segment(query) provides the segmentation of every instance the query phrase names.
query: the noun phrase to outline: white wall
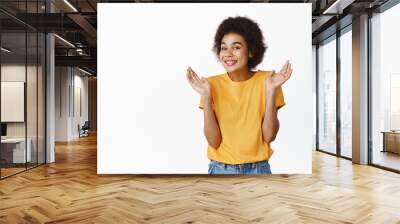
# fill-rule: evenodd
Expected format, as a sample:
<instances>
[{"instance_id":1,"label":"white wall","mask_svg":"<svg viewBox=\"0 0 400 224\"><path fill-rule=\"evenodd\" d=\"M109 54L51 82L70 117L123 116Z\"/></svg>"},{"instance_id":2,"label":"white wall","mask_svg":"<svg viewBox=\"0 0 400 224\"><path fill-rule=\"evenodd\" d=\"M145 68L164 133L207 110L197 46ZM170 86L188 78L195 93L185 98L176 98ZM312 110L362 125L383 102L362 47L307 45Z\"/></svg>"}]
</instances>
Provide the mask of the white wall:
<instances>
[{"instance_id":1,"label":"white wall","mask_svg":"<svg viewBox=\"0 0 400 224\"><path fill-rule=\"evenodd\" d=\"M56 124L55 131L55 141L67 141L79 138L78 128L78 124L83 125L84 122L88 120L88 78L81 72L75 68L69 67L56 67L55 98L55 116ZM79 113L79 109L76 105L82 105L82 113ZM80 90L81 97L76 97L79 96L78 90Z\"/></svg>"},{"instance_id":2,"label":"white wall","mask_svg":"<svg viewBox=\"0 0 400 224\"><path fill-rule=\"evenodd\" d=\"M89 105L88 100L89 96L88 87L88 77L86 76L82 76L83 73L76 69L75 70L75 75L74 86L78 88L80 89L81 93L80 92L81 96L80 100L81 102L81 108L82 112L80 115L79 111L75 110L75 117L73 125L73 127L75 127L79 124L82 126L85 122L89 120ZM74 136L78 136L78 133L76 128L73 129ZM75 96L75 100L77 100L76 98ZM75 94L77 94L76 91ZM77 90L76 88L74 89Z\"/></svg>"}]
</instances>

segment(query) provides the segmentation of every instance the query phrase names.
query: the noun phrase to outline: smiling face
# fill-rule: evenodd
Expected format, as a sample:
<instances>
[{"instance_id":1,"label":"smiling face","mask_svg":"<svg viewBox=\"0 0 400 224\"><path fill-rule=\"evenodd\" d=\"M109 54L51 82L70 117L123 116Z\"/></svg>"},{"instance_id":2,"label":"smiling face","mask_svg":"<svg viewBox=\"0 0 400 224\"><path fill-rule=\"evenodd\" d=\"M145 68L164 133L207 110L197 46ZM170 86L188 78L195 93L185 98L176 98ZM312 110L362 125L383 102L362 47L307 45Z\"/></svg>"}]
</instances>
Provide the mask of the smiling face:
<instances>
[{"instance_id":1,"label":"smiling face","mask_svg":"<svg viewBox=\"0 0 400 224\"><path fill-rule=\"evenodd\" d=\"M229 33L224 35L221 41L221 46L219 56L220 61L223 65L227 72L231 73L240 70L244 69L248 70L249 51L246 42L242 36L238 34L234 33Z\"/></svg>"}]
</instances>

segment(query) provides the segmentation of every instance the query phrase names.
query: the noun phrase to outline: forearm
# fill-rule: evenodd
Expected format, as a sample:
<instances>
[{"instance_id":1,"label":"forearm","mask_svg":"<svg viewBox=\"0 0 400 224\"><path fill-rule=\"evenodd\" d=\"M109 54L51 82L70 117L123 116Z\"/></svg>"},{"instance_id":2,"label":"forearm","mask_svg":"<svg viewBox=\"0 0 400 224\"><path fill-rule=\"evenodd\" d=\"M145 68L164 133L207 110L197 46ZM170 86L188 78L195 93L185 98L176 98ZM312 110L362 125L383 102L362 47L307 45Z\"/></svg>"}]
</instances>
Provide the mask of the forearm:
<instances>
[{"instance_id":1,"label":"forearm","mask_svg":"<svg viewBox=\"0 0 400 224\"><path fill-rule=\"evenodd\" d=\"M276 91L274 90L268 90L266 93L266 108L263 121L262 128L264 141L268 144L273 141L275 140L277 133L279 129L279 121L277 117L277 109L275 105L275 97Z\"/></svg>"},{"instance_id":2,"label":"forearm","mask_svg":"<svg viewBox=\"0 0 400 224\"><path fill-rule=\"evenodd\" d=\"M204 133L209 144L210 145L216 150L219 146L222 140L222 138L218 123L216 119L215 114L212 107L212 102L211 97L202 97L202 99L204 103L204 109L203 107L204 115Z\"/></svg>"}]
</instances>

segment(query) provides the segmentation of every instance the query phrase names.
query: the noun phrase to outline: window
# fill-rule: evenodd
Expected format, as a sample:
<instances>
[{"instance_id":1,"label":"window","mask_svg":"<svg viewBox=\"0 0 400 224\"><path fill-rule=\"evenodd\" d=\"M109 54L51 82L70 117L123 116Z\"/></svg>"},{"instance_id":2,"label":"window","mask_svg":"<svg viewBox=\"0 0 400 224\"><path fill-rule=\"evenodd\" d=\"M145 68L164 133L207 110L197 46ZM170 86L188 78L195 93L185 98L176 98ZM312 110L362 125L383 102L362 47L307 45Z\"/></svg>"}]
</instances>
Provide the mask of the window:
<instances>
[{"instance_id":1,"label":"window","mask_svg":"<svg viewBox=\"0 0 400 224\"><path fill-rule=\"evenodd\" d=\"M400 66L398 52L400 52L400 34L397 29L400 18L400 6L399 4L379 14L375 14L371 19L372 39L372 50L371 95L371 118L372 156L371 154L373 164L397 170L400 170L400 83Z\"/></svg>"},{"instance_id":2,"label":"window","mask_svg":"<svg viewBox=\"0 0 400 224\"><path fill-rule=\"evenodd\" d=\"M341 156L352 158L352 37L351 26L350 28L351 29L340 36L340 145L340 150Z\"/></svg>"},{"instance_id":3,"label":"window","mask_svg":"<svg viewBox=\"0 0 400 224\"><path fill-rule=\"evenodd\" d=\"M324 151L332 153L336 153L336 40L334 39L324 44L319 46L318 51L318 121L318 149Z\"/></svg>"}]
</instances>

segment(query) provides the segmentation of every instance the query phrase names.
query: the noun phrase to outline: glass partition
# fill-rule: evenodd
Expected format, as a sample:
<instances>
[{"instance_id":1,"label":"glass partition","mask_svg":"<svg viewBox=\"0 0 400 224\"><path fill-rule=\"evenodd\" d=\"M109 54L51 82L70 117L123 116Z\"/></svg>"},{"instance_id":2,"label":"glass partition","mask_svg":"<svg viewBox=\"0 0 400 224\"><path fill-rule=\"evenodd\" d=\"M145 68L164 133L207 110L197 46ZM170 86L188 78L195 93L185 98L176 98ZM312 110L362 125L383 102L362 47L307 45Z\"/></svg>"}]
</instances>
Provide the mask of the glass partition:
<instances>
[{"instance_id":1,"label":"glass partition","mask_svg":"<svg viewBox=\"0 0 400 224\"><path fill-rule=\"evenodd\" d=\"M1 179L39 165L45 163L45 60L46 58L45 47L46 42L44 34L27 24L16 19L15 17L22 16L26 13L44 13L44 1L0 1L0 7L14 12L9 14L0 11L0 44L1 48L0 65L0 94L1 92L0 103L1 140L0 149L0 177Z\"/></svg>"},{"instance_id":2,"label":"glass partition","mask_svg":"<svg viewBox=\"0 0 400 224\"><path fill-rule=\"evenodd\" d=\"M371 19L372 38L372 51L371 96L371 119L372 123L371 127L372 147L372 164L395 170L400 171L400 64L398 61L398 54L400 51L400 34L395 27L397 27L400 20L400 4L399 4L382 13L373 15Z\"/></svg>"},{"instance_id":3,"label":"glass partition","mask_svg":"<svg viewBox=\"0 0 400 224\"><path fill-rule=\"evenodd\" d=\"M318 149L327 152L336 154L336 40L334 36L332 40L324 44L319 45L318 50L318 119Z\"/></svg>"},{"instance_id":4,"label":"glass partition","mask_svg":"<svg viewBox=\"0 0 400 224\"><path fill-rule=\"evenodd\" d=\"M341 142L340 149L341 155L348 158L352 158L352 36L351 27L350 25L348 32L346 32L340 36L340 124L340 144Z\"/></svg>"},{"instance_id":5,"label":"glass partition","mask_svg":"<svg viewBox=\"0 0 400 224\"><path fill-rule=\"evenodd\" d=\"M26 58L27 54L26 41L26 32L12 33L3 33L1 35L2 56L1 57L1 105L0 109L1 113L1 121L3 132L1 142L1 156L2 166L1 174L3 178L22 171L26 169L26 162L30 162L31 152L28 145L28 152L26 149L26 90L26 80L27 71Z\"/></svg>"}]
</instances>

